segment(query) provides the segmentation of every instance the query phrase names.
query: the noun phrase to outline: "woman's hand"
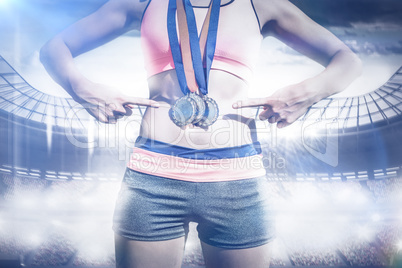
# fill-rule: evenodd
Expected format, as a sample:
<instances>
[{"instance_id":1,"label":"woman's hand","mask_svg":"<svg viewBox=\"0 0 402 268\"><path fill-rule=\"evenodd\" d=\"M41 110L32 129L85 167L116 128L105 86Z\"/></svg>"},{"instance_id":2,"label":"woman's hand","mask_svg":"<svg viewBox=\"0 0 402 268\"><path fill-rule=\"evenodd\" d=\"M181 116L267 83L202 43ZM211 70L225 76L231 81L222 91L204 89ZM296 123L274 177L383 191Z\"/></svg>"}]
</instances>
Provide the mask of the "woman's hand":
<instances>
[{"instance_id":1,"label":"woman's hand","mask_svg":"<svg viewBox=\"0 0 402 268\"><path fill-rule=\"evenodd\" d=\"M159 107L159 103L153 100L129 96L122 93L118 90L101 84L97 84L89 81L84 81L86 82L74 88L74 94L72 94L73 98L78 102L94 117L98 120L105 123L116 123L116 120L124 116L130 116L132 113L131 109L136 105L158 108Z\"/></svg>"},{"instance_id":2,"label":"woman's hand","mask_svg":"<svg viewBox=\"0 0 402 268\"><path fill-rule=\"evenodd\" d=\"M99 121L107 123L115 123L118 118L122 116L131 114L131 109L135 105L142 105L152 107L158 107L158 103L148 99L131 97L123 94L118 90L94 83L86 79L76 65L73 58L79 55L97 47L131 30L140 30L141 21L142 15L147 6L148 2L142 1L120 0L110 0L93 13L83 18L65 29L50 40L41 48L40 55L40 59L46 69L52 78L59 84L78 102L93 116Z\"/></svg>"},{"instance_id":3,"label":"woman's hand","mask_svg":"<svg viewBox=\"0 0 402 268\"><path fill-rule=\"evenodd\" d=\"M254 98L238 101L233 104L233 108L235 109L251 107L263 106L263 110L259 115L260 120L268 120L269 123L273 123L277 122L277 127L280 128L286 127L294 122L307 111L309 107L322 98L319 95L320 90L307 80L298 84L287 86L277 91L269 97L263 98Z\"/></svg>"},{"instance_id":4,"label":"woman's hand","mask_svg":"<svg viewBox=\"0 0 402 268\"><path fill-rule=\"evenodd\" d=\"M324 98L343 90L355 79L361 74L361 61L355 54L332 33L309 18L300 10L289 1L275 0L253 0L257 15L262 26L264 36L271 36L275 37L302 54L314 60L325 67L321 73L300 83L283 88L275 92L271 97L243 100L233 104L233 108L263 106L264 110L260 115L261 120L267 119L271 123L277 122L277 128L288 126L294 122L307 111L310 106Z\"/></svg>"}]
</instances>

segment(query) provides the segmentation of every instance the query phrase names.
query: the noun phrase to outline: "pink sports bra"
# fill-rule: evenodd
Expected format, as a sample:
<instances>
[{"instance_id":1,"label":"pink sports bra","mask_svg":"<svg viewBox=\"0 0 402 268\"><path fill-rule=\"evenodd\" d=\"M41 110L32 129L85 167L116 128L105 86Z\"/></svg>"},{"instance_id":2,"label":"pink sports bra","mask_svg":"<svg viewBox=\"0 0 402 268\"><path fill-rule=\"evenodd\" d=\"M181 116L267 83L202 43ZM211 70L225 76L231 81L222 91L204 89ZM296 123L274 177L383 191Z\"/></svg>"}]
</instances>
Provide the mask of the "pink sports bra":
<instances>
[{"instance_id":1,"label":"pink sports bra","mask_svg":"<svg viewBox=\"0 0 402 268\"><path fill-rule=\"evenodd\" d=\"M254 67L257 60L262 38L258 21L251 1L232 1L225 5L221 6L216 48L214 58L211 69L224 71L234 75L246 81L250 80L252 76ZM169 43L167 28L167 16L168 0L151 0L144 14L141 25L141 42L144 55L145 67L149 77L168 70L174 69L174 64ZM203 20L208 8L195 8L195 13L203 11L202 20ZM203 21L196 21L199 33Z\"/></svg>"}]
</instances>

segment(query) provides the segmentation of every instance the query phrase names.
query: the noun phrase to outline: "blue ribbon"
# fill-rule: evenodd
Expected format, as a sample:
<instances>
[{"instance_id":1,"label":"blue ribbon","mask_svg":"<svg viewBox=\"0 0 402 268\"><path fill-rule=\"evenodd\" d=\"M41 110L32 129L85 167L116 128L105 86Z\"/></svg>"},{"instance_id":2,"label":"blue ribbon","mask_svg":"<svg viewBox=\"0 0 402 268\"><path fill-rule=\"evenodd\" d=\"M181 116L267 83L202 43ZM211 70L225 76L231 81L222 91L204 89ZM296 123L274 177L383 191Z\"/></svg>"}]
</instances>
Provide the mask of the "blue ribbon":
<instances>
[{"instance_id":1,"label":"blue ribbon","mask_svg":"<svg viewBox=\"0 0 402 268\"><path fill-rule=\"evenodd\" d=\"M208 93L208 85L209 75L212 64L215 51L219 18L221 0L212 0L212 8L205 50L206 68L204 69L200 48L199 39L194 11L192 6L190 0L183 0L185 9L189 33L190 45L193 67L196 80L202 94L205 95ZM174 63L181 90L186 96L190 91L188 88L183 65L183 61L180 49L176 27L176 11L177 9L176 0L169 0L167 20L168 35Z\"/></svg>"}]
</instances>

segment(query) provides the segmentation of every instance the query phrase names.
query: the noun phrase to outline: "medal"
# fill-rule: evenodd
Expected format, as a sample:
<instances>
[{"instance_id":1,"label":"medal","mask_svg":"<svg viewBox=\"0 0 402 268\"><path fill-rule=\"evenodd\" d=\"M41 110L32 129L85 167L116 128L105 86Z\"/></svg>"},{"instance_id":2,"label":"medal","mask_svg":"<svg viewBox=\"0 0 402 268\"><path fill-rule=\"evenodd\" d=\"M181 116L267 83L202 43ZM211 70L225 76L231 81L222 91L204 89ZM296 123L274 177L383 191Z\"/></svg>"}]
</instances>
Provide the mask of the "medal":
<instances>
[{"instance_id":1,"label":"medal","mask_svg":"<svg viewBox=\"0 0 402 268\"><path fill-rule=\"evenodd\" d=\"M171 119L176 125L180 127L185 126L192 123L197 115L197 105L195 100L188 95L187 95L178 99L170 110L169 113Z\"/></svg>"},{"instance_id":2,"label":"medal","mask_svg":"<svg viewBox=\"0 0 402 268\"><path fill-rule=\"evenodd\" d=\"M205 112L204 115L201 120L197 123L195 125L200 127L202 128L206 128L210 126L214 123L215 123L218 118L219 114L219 109L217 104L216 101L209 97L205 96L204 99L206 106Z\"/></svg>"},{"instance_id":3,"label":"medal","mask_svg":"<svg viewBox=\"0 0 402 268\"><path fill-rule=\"evenodd\" d=\"M220 7L221 0L212 0L203 25L200 36L198 34L194 11L192 6L190 0L169 0L167 21L169 41L176 72L181 91L185 96L179 98L171 108L169 112L170 118L177 126L181 127L190 124L204 128L210 126L217 120L219 113L219 109L217 103L211 98L207 96L209 75L215 51ZM176 9L179 28L180 44L176 28Z\"/></svg>"},{"instance_id":4,"label":"medal","mask_svg":"<svg viewBox=\"0 0 402 268\"><path fill-rule=\"evenodd\" d=\"M196 113L194 118L192 122L192 124L195 124L199 122L203 119L206 109L206 103L205 103L203 98L200 96L194 93L190 93L189 96L189 97L195 101L196 105Z\"/></svg>"}]
</instances>

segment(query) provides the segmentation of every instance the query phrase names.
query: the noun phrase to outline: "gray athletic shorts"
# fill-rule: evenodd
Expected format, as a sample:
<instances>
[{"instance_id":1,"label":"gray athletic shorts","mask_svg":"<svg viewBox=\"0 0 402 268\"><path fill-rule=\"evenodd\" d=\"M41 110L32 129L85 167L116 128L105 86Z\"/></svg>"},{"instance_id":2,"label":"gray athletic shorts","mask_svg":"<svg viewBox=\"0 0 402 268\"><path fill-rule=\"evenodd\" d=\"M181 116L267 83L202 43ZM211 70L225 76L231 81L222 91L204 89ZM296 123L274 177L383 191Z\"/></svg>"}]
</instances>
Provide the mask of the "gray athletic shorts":
<instances>
[{"instance_id":1,"label":"gray athletic shorts","mask_svg":"<svg viewBox=\"0 0 402 268\"><path fill-rule=\"evenodd\" d=\"M197 229L200 240L210 245L222 248L235 249L251 248L265 244L274 238L274 230L273 215L267 200L266 181L265 177L221 182L191 182L154 176L127 169L123 180L122 185L116 205L114 216L113 230L118 234L128 239L144 241L159 241L173 239L184 236L188 229L189 221L198 223Z\"/></svg>"}]
</instances>

